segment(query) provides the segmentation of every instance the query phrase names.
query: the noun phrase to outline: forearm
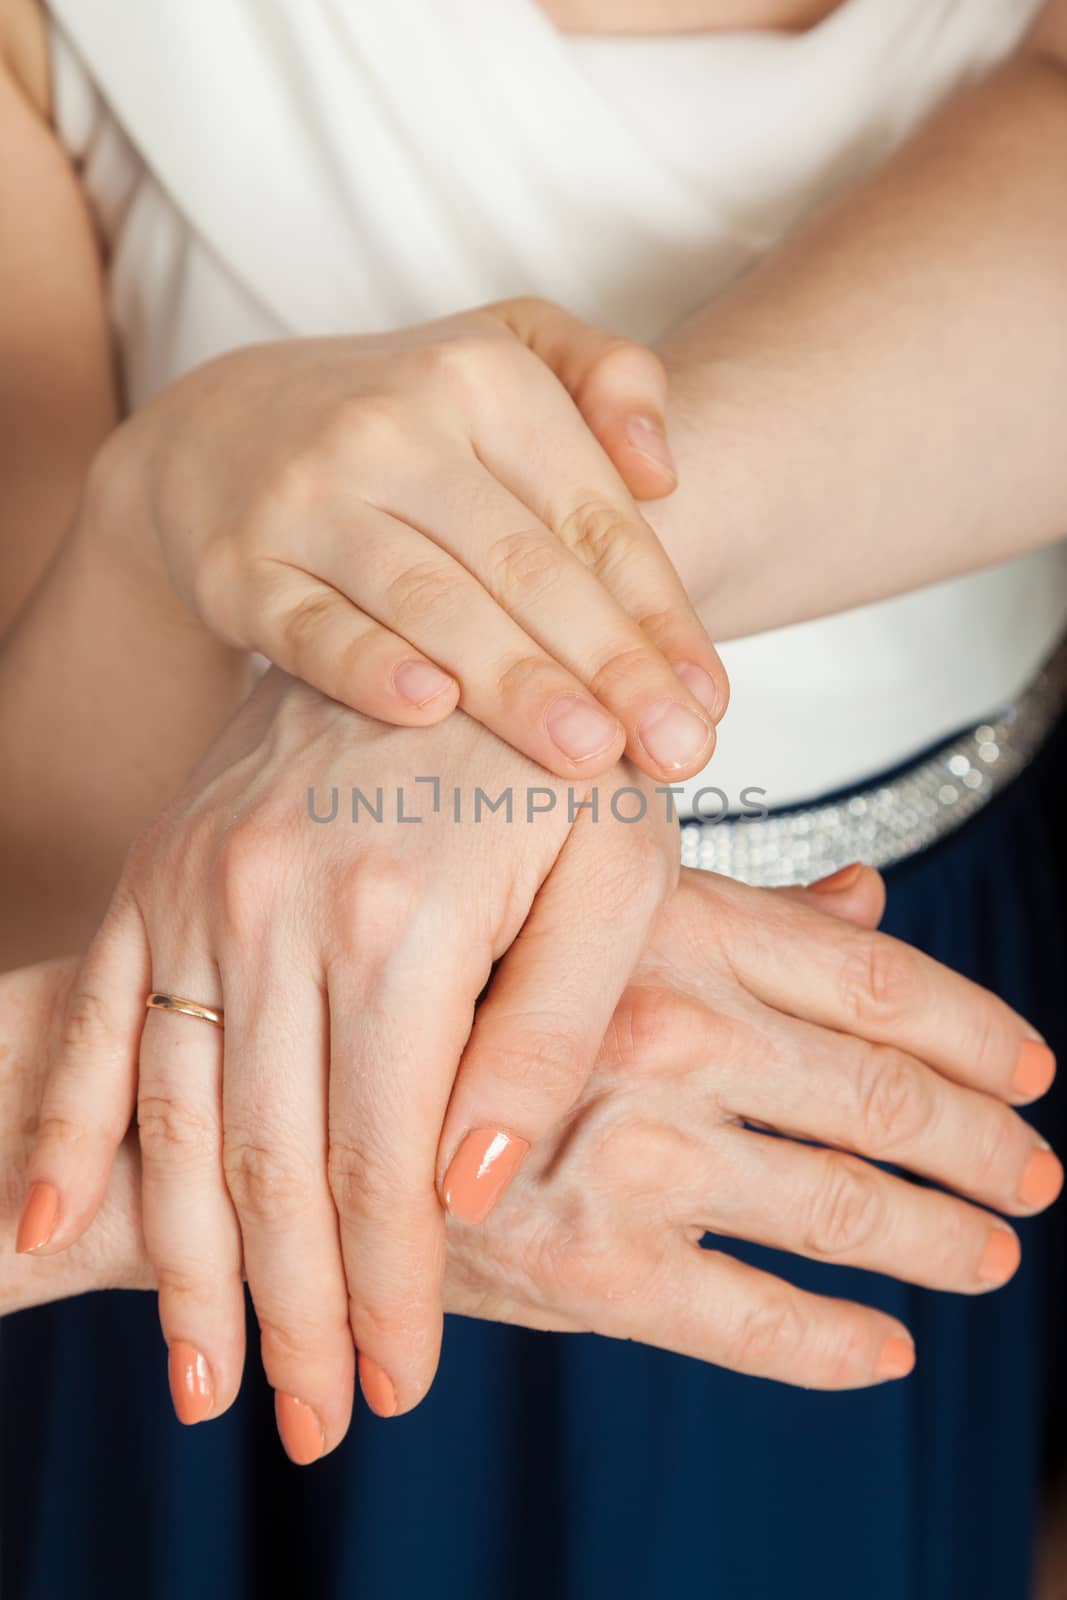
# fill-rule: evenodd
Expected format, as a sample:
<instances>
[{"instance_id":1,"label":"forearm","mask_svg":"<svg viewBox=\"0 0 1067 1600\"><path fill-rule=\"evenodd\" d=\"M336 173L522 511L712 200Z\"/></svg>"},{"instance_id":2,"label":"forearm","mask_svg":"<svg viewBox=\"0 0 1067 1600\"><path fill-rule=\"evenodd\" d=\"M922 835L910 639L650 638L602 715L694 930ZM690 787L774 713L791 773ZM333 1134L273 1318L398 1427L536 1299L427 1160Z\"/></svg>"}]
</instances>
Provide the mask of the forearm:
<instances>
[{"instance_id":1,"label":"forearm","mask_svg":"<svg viewBox=\"0 0 1067 1600\"><path fill-rule=\"evenodd\" d=\"M671 433L680 467L680 487L648 511L716 638L733 637L878 599L1033 550L1067 534L1067 68L1032 51L950 104L882 170L672 334L662 348L671 372Z\"/></svg>"},{"instance_id":2,"label":"forearm","mask_svg":"<svg viewBox=\"0 0 1067 1600\"><path fill-rule=\"evenodd\" d=\"M163 809L246 695L251 683L249 659L217 642L183 610L161 576L153 583L130 544L138 528L125 522L113 500L104 508L90 492L49 572L0 651L0 874L5 890L0 907L0 969L79 949L95 930L131 839Z\"/></svg>"}]
</instances>

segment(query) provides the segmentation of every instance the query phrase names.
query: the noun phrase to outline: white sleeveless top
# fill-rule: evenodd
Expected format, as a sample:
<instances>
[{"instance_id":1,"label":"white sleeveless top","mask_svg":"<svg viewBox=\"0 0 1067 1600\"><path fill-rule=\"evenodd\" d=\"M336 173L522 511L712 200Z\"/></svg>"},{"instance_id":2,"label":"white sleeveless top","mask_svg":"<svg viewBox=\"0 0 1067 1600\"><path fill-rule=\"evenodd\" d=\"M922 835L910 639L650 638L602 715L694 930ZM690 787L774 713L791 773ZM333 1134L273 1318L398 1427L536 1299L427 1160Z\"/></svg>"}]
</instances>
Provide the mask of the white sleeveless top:
<instances>
[{"instance_id":1,"label":"white sleeveless top","mask_svg":"<svg viewBox=\"0 0 1067 1600\"><path fill-rule=\"evenodd\" d=\"M51 0L57 127L76 161L109 247L109 294L131 408L199 362L241 344L278 337L384 331L513 294L534 293L634 337L651 341L775 243L808 210L883 158L944 95L1011 52L1040 6L1037 0L851 0L806 35L721 34L675 38L579 38L563 36L531 0L57 0ZM912 596L726 645L734 699L707 777L737 804L743 787L762 787L771 806L806 798L872 775L992 711L1024 684L1067 626L1067 544Z\"/></svg>"}]
</instances>

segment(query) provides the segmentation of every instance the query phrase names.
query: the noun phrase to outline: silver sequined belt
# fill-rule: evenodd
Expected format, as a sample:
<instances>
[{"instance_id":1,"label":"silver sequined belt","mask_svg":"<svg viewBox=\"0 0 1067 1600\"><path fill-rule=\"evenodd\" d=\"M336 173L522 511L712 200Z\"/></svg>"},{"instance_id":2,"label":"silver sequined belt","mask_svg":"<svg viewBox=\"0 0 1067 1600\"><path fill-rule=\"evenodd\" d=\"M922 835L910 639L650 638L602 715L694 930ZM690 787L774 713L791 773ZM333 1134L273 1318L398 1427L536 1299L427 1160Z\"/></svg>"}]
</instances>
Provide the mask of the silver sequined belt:
<instances>
[{"instance_id":1,"label":"silver sequined belt","mask_svg":"<svg viewBox=\"0 0 1067 1600\"><path fill-rule=\"evenodd\" d=\"M1009 705L983 723L952 738L930 754L892 776L828 801L761 816L726 817L716 821L682 821L682 863L762 886L808 883L858 859L881 869L929 847L979 812L1028 765L1046 740L1067 704L1067 640L1063 641L1038 675Z\"/></svg>"}]
</instances>

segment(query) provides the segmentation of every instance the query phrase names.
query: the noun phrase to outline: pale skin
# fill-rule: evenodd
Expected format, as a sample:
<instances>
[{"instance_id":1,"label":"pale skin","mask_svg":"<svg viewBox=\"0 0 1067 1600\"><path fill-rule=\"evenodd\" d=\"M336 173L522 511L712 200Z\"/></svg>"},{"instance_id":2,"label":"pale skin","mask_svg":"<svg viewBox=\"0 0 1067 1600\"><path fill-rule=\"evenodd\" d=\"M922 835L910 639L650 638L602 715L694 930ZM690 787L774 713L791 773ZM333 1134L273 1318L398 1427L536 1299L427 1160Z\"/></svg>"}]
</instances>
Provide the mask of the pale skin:
<instances>
[{"instance_id":1,"label":"pale skin","mask_svg":"<svg viewBox=\"0 0 1067 1600\"><path fill-rule=\"evenodd\" d=\"M984 1206L1023 1216L1036 1208L1019 1196L1034 1157L1054 1159L1012 1107L1027 1100L1013 1085L1012 1068L1032 1031L1003 1004L937 964L873 931L885 899L880 877L867 868L840 890L755 890L707 874L684 872L612 1017L584 1092L536 1148L487 1222L477 1229L449 1222L443 1291L445 1309L539 1328L627 1336L748 1372L826 1388L862 1386L901 1375L913 1357L906 1329L880 1311L799 1292L786 1283L695 1246L704 1230L756 1239L816 1259L859 1265L936 1287L974 1295L999 1286L1018 1263L1013 1230ZM71 1250L2 1259L0 1308L8 1310L96 1287L148 1287L159 1280L144 1248L138 1190L156 1156L143 1138L124 1138L94 1221ZM64 1027L78 964L70 959L0 976L0 1149L6 1174L3 1221L12 1226L48 1059ZM264 1356L275 1384L312 1379L326 1449L338 1442L348 1424L351 1384L339 1380L352 1355L341 1263L316 1262L330 1292L294 1325L264 1320ZM216 1362L197 1396L200 1417L217 1414L233 1397L241 1371L241 1342L224 1334L220 1315ZM258 1198L273 1218L271 1245L283 1249L286 1220L301 1224L327 1188L321 1171L303 1198L295 1188ZM965 1192L971 1201L906 1184L868 1163L890 1161ZM182 1143L168 1147L166 1159L189 1167L196 1159L194 1109ZM756 1128L770 1126L837 1148L766 1139ZM236 1238L227 1245L226 1273L237 1293L242 1265ZM321 1367L324 1327L335 1342L333 1361Z\"/></svg>"},{"instance_id":2,"label":"pale skin","mask_svg":"<svg viewBox=\"0 0 1067 1600\"><path fill-rule=\"evenodd\" d=\"M988 84L963 96L882 175L748 280L731 298L709 308L684 338L664 348L671 381L671 433L681 484L668 498L643 508L696 603L714 591L714 602L701 608L721 636L790 619L781 609L794 604L798 614L875 597L868 589L889 593L971 565L1033 547L1063 531L1052 525L1054 505L1067 503L1059 443L1040 429L1011 445L1024 454L1000 480L999 455L985 448L978 457L991 479L967 516L967 496L976 480L973 453L937 454L903 420L899 434L882 427L874 444L886 457L871 461L872 439L852 437L864 410L838 381L838 344L848 338L860 374L868 362L909 349L917 365L896 375L902 385L920 385L925 400L936 412L940 385L962 381L948 361L931 374L922 369L924 316L943 333L945 302L935 297L915 305L915 295L899 294L908 337L880 309L894 301L894 266L905 278L915 250L932 251L940 263L954 248L970 259L977 241L987 245L987 216L1028 198L1026 260L1052 258L1067 227L1058 175L1044 154L1059 117L1067 117L1067 94L1060 85L1063 6L1052 7L1024 57ZM118 409L106 353L99 266L76 187L56 152L41 113L46 92L39 38L32 12L9 1L12 70L5 85L5 149L18 150L0 180L13 186L6 202L25 242L25 261L1 269L16 275L5 288L4 305L19 308L7 334L12 354L4 368L2 405L11 415L14 446L4 464L20 519L41 530L35 556L12 558L11 581L16 597L29 593L50 549L59 548L59 558L7 642L0 669L0 740L8 771L4 803L21 824L2 828L19 919L7 932L9 959L25 959L83 945L99 917L129 840L163 808L202 753L206 737L221 728L248 690L246 646L274 639L269 633L243 635L212 610L211 596L227 586L210 583L210 572L182 583L181 563L190 553L178 529L144 526L145 462L152 460L152 418L113 435ZM547 660L540 670L570 673L538 688L507 715L495 715L498 732L508 723L511 741L545 763L548 746L529 747L553 697L587 688L619 722L617 741L583 770L607 772L624 744L631 759L640 762L639 710L665 694L663 673L674 671L680 655L661 648L654 634L638 647L627 631L626 593L645 592L650 571L662 586L671 582L620 483L645 496L657 487L626 452L626 420L639 397L641 416L655 418L656 369L646 365L636 384L626 375L610 388L607 414L590 401L564 357L581 339L576 335L542 367L552 367L581 416L567 414L569 435L587 454L598 439L596 502L611 514L601 520L609 537L583 541L593 572L603 582L605 615L614 631L600 661L559 661L546 637L537 641ZM1034 336L1014 351L1018 385L1037 396L1040 415L1055 416L1039 400L1063 389L1063 351L1047 328L1062 326L1059 275L1037 272L1025 308L1034 321ZM1004 406L1002 370L974 375L974 341L996 337L982 306L973 311L958 294L951 303L972 367L965 367L968 428L959 430L971 453L998 430ZM881 481L902 482L906 475L883 470L916 451L930 478L923 537L903 542L884 538L891 506L867 506L867 472L877 467ZM399 1392L397 1410L416 1403L431 1376L436 1351L434 1312L427 1306L419 1329L395 1330L374 1357ZM607 986L588 962L578 969L582 989L574 1010L610 1017L657 908L642 904L622 919ZM74 1125L64 1107L66 1075L55 1093L53 1139L39 1152L32 1174L40 1180L69 1180L68 1223L90 1207L92 1185L82 1194L62 1129ZM782 349L789 353L787 380L806 396L813 394L835 442L834 473L829 475L806 433L789 433L790 417L772 396L782 393ZM527 1130L535 1136L579 1092L590 1063L588 1041L572 1041L565 1074L540 1098ZM714 654L674 588L669 605L658 605L652 620L668 615L671 646L683 628L688 661L695 655L715 684ZM329 455L314 438L295 479L302 492L328 501L333 489ZM381 699L397 659L391 658L377 678L356 674L345 697L352 706L364 692L375 715L392 718L399 713ZM476 388L488 341L464 336L451 374L465 389ZM876 207L890 233L906 197L910 221L900 227L899 251L871 251L869 207ZM954 203L951 238L938 231L948 179L943 154L946 139L952 147L951 179L954 197L964 171L970 207ZM638 660L637 686L617 698L599 681L605 662ZM476 675L460 685L464 712L494 727L494 712ZM815 545L819 567L840 573L842 593L816 597L803 587ZM1026 516L992 517L1021 470L1032 488ZM538 516L539 550L548 547L544 529L557 537L565 564L567 512L560 503ZM100 815L88 829L67 829L65 783L76 773L84 813ZM142 848L120 895L120 905L153 877L157 862ZM829 285L829 262L842 278L865 287L858 301L880 306L878 322L855 312L856 299ZM790 517L778 518L767 488L784 463L790 468ZM195 379L158 409L172 422L188 399L191 417L205 401ZM517 625L531 593L520 584L496 596L485 593ZM43 370L53 374L47 401L37 416L24 400ZM168 914L159 911L148 930L152 957L167 944ZM56 321L70 332L63 346L70 372L56 371L54 349ZM200 616L224 635L221 639L179 602L166 578L167 568ZM43 462L56 488L48 506L36 504ZM419 639L420 658L452 668L429 637ZM730 507L714 539L706 533L707 507ZM236 363L207 379L205 388L226 394ZM820 516L828 482L832 483L835 509L855 510L856 515ZM690 763L675 763L671 772L680 776L702 764L710 747L707 741ZM273 652L317 682L315 662L287 658L282 647ZM439 746L419 745L418 763L464 736L458 729ZM985 143L992 122L1004 160L991 163ZM159 1237L163 1256L183 1246L162 1224ZM70 406L72 427L59 429L52 405ZM583 466L562 489L588 488L590 473ZM554 1013L556 984L540 984L544 1008ZM469 1084L478 1055L467 1052L459 1082ZM167 741L144 741L145 725L167 728ZM805 26L818 19L793 14L777 18L781 25ZM93 457L97 463L76 514L79 487ZM240 505L252 505L253 497L237 475L236 492ZM857 531L871 543L863 561L855 561ZM848 559L829 542L848 529ZM539 991L535 962L526 965L531 995ZM631 346L621 352L630 373L640 354ZM50 737L46 742L32 736L46 714ZM449 1153L448 1120L440 1140L439 1163ZM347 397L340 415L352 422L357 409ZM153 1028L174 1030L178 1019L154 1019ZM509 475L502 467L494 476L494 496ZM500 679L499 658L485 680L489 687ZM229 554L226 572L239 577L243 569ZM1023 248L1006 225L1004 247ZM767 571L781 578L781 588L768 591ZM205 930L200 946L214 958L213 942ZM766 614L754 618L757 584ZM694 716L709 708L698 700L685 705ZM140 457L123 442L147 440ZM854 308L843 326L833 319L844 317L842 298ZM741 552L753 559L753 571L741 571ZM308 351L309 372L318 373L317 353ZM255 593L250 583L243 592L253 613ZM666 877L658 889L660 902L671 890ZM812 339L811 327L826 328L826 338ZM1008 550L995 542L1010 536L1017 542ZM997 264L1008 274L1014 269L1009 257ZM537 338L530 332L524 343L536 352ZM321 962L325 945L307 951ZM145 671L131 671L131 661L145 661ZM152 982L164 981L153 960ZM588 577L568 567L576 584ZM850 479L852 462L866 468ZM179 1334L186 1340L198 1332L190 1327ZM116 795L115 772L125 776ZM108 620L122 617L122 633ZM650 619L629 617L647 629ZM457 665L454 672L458 684L465 669ZM526 770L516 755L515 774ZM326 407L331 426L338 413ZM318 686L339 692L335 682ZM534 319L543 328L544 309ZM35 907L36 923L24 911ZM167 979L177 989L177 973Z\"/></svg>"}]
</instances>

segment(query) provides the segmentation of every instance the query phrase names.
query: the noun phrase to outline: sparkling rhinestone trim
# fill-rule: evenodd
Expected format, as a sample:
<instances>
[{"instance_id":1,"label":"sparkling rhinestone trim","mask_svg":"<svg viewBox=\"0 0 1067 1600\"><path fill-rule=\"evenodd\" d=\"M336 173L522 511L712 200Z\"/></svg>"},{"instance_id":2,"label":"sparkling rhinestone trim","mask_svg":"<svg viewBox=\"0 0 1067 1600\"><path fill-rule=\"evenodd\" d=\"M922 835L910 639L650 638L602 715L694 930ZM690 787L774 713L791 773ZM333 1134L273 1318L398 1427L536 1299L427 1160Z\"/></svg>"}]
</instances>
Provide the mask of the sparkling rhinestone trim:
<instances>
[{"instance_id":1,"label":"sparkling rhinestone trim","mask_svg":"<svg viewBox=\"0 0 1067 1600\"><path fill-rule=\"evenodd\" d=\"M917 853L954 831L983 808L1028 765L1045 741L1067 703L1067 639L1049 659L1036 679L997 715L949 741L933 753L889 780L830 801L762 817L728 817L718 821L682 821L682 865L718 872L760 887L808 883L858 859L881 869Z\"/></svg>"}]
</instances>

